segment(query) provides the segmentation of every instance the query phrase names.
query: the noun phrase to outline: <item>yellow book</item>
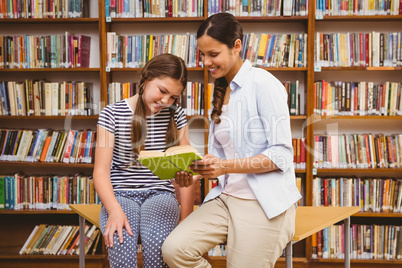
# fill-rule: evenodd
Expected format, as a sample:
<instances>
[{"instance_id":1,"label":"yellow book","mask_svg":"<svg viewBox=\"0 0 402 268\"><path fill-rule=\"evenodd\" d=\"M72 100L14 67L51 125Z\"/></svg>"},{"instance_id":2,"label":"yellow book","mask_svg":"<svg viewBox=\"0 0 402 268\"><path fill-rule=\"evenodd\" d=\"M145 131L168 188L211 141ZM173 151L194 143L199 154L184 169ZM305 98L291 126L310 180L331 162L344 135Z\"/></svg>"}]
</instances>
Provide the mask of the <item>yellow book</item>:
<instances>
[{"instance_id":1,"label":"yellow book","mask_svg":"<svg viewBox=\"0 0 402 268\"><path fill-rule=\"evenodd\" d=\"M203 159L202 157L196 149L189 145L180 145L168 148L165 152L157 151L144 151L146 150L140 152L138 161L149 169L157 176L162 180L171 179L175 177L176 172L181 171L185 171L192 172L188 167L194 161Z\"/></svg>"},{"instance_id":2,"label":"yellow book","mask_svg":"<svg viewBox=\"0 0 402 268\"><path fill-rule=\"evenodd\" d=\"M266 50L268 35L269 34L262 33L258 48L257 59L257 66L263 66L264 62L263 63Z\"/></svg>"}]
</instances>

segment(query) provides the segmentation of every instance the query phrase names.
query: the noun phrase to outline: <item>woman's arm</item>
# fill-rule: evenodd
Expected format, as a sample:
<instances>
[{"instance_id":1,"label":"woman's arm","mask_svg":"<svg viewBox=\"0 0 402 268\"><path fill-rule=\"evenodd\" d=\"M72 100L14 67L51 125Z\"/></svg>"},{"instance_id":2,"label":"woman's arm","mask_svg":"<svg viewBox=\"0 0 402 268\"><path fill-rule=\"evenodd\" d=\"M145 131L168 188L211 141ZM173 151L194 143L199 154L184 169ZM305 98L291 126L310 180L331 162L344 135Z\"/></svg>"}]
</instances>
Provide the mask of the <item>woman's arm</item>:
<instances>
[{"instance_id":1,"label":"woman's arm","mask_svg":"<svg viewBox=\"0 0 402 268\"><path fill-rule=\"evenodd\" d=\"M212 155L208 154L204 156L203 160L197 161L197 165L191 165L190 168L193 171L198 173L202 176L206 178L216 178L222 175L230 173L261 173L279 170L279 169L269 158L262 154L252 157L245 158L239 159L220 159Z\"/></svg>"},{"instance_id":2,"label":"woman's arm","mask_svg":"<svg viewBox=\"0 0 402 268\"><path fill-rule=\"evenodd\" d=\"M123 211L114 194L114 193L110 178L110 169L113 155L114 135L102 127L98 126L97 129L97 140L95 154L95 161L93 175L95 189L100 198L102 203L109 215L109 218L107 222L104 235L105 243L107 247L113 247L113 234L117 231L120 243L123 243L123 226L131 236L132 235L132 231L126 216Z\"/></svg>"}]
</instances>

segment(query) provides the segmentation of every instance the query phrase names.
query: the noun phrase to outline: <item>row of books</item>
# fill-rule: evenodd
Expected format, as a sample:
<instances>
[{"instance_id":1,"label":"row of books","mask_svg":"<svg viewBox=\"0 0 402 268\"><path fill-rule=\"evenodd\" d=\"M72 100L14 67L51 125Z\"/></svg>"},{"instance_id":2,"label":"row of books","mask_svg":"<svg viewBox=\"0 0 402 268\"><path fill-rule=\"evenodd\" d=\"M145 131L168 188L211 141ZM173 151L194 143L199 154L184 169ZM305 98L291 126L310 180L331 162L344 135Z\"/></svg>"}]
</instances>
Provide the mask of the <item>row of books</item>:
<instances>
[{"instance_id":1,"label":"row of books","mask_svg":"<svg viewBox=\"0 0 402 268\"><path fill-rule=\"evenodd\" d=\"M363 82L351 82L335 81L327 82L323 80L314 83L314 113L318 115L347 115L351 116L356 115L364 116L369 115L380 115L389 116L402 115L402 96L401 92L402 88L402 82L392 82L378 83L362 81Z\"/></svg>"},{"instance_id":2,"label":"row of books","mask_svg":"<svg viewBox=\"0 0 402 268\"><path fill-rule=\"evenodd\" d=\"M186 89L183 90L177 102L183 109L186 115L190 116L195 115L204 115L204 87L202 83L189 81L187 84ZM137 83L132 83L128 82L124 83L118 82L113 82L108 84L108 104L111 104L133 96L137 93Z\"/></svg>"},{"instance_id":3,"label":"row of books","mask_svg":"<svg viewBox=\"0 0 402 268\"><path fill-rule=\"evenodd\" d=\"M402 260L402 226L386 225L358 225L352 224L350 228L351 236L350 246L351 252L350 257L353 259ZM344 243L344 225L333 225L317 233L312 235L312 258L338 259L343 259L345 254Z\"/></svg>"},{"instance_id":4,"label":"row of books","mask_svg":"<svg viewBox=\"0 0 402 268\"><path fill-rule=\"evenodd\" d=\"M44 115L48 116L86 115L93 115L95 110L92 99L92 83L74 81L52 82L48 82L41 80L30 80L26 79L24 82L10 81L6 81L0 82L1 104L0 115L15 116L40 116Z\"/></svg>"},{"instance_id":5,"label":"row of books","mask_svg":"<svg viewBox=\"0 0 402 268\"><path fill-rule=\"evenodd\" d=\"M73 35L66 31L63 35L26 35L0 36L0 51L4 52L0 54L0 68L7 68L11 69L18 68L80 68L78 67L89 68L90 56L91 37L84 35Z\"/></svg>"},{"instance_id":6,"label":"row of books","mask_svg":"<svg viewBox=\"0 0 402 268\"><path fill-rule=\"evenodd\" d=\"M313 168L337 168L341 169L348 168L402 168L402 134L387 135L383 134L355 134L329 135L314 135L314 159Z\"/></svg>"},{"instance_id":7,"label":"row of books","mask_svg":"<svg viewBox=\"0 0 402 268\"><path fill-rule=\"evenodd\" d=\"M70 210L69 204L99 204L100 200L95 190L92 177L79 175L69 176L28 176L20 174L16 174L12 176L0 176L0 209L22 210L23 209L47 209Z\"/></svg>"},{"instance_id":8,"label":"row of books","mask_svg":"<svg viewBox=\"0 0 402 268\"><path fill-rule=\"evenodd\" d=\"M249 34L244 34L243 39L243 45L242 56L243 60L248 59L254 66L263 67L307 67L307 33L277 34L271 34L263 33L259 34L253 33Z\"/></svg>"},{"instance_id":9,"label":"row of books","mask_svg":"<svg viewBox=\"0 0 402 268\"><path fill-rule=\"evenodd\" d=\"M220 1L212 0L208 0L208 15L221 12L227 12L232 14L236 16L308 16L308 0L244 0L240 1L232 0L226 0Z\"/></svg>"},{"instance_id":10,"label":"row of books","mask_svg":"<svg viewBox=\"0 0 402 268\"><path fill-rule=\"evenodd\" d=\"M224 244L219 244L221 245L217 245L208 251L208 256L226 256L226 245Z\"/></svg>"},{"instance_id":11,"label":"row of books","mask_svg":"<svg viewBox=\"0 0 402 268\"><path fill-rule=\"evenodd\" d=\"M50 1L42 0L21 0L7 1L5 0L0 2L0 18L15 18L13 19L22 18L76 18L89 17L89 0L54 0Z\"/></svg>"},{"instance_id":12,"label":"row of books","mask_svg":"<svg viewBox=\"0 0 402 268\"><path fill-rule=\"evenodd\" d=\"M314 61L316 66L327 67L346 67L361 66L365 67L369 66L378 67L384 66L389 67L402 66L402 32L386 33L374 32L368 33L361 32L359 33L326 33L316 32Z\"/></svg>"},{"instance_id":13,"label":"row of books","mask_svg":"<svg viewBox=\"0 0 402 268\"><path fill-rule=\"evenodd\" d=\"M0 129L0 146L1 152L0 157L0 161L51 162L76 163L93 163L96 135L96 131L86 130L82 131L74 130L63 131L46 129L30 130Z\"/></svg>"},{"instance_id":14,"label":"row of books","mask_svg":"<svg viewBox=\"0 0 402 268\"><path fill-rule=\"evenodd\" d=\"M370 1L358 0L344 0L340 1L328 0L316 0L316 16L325 16L323 15L332 16L330 15L339 16L370 15L402 15L402 5L400 0L375 1L369 0Z\"/></svg>"},{"instance_id":15,"label":"row of books","mask_svg":"<svg viewBox=\"0 0 402 268\"><path fill-rule=\"evenodd\" d=\"M306 155L305 138L292 138L293 153L294 157L293 160L294 168L297 169L306 169Z\"/></svg>"},{"instance_id":16,"label":"row of books","mask_svg":"<svg viewBox=\"0 0 402 268\"><path fill-rule=\"evenodd\" d=\"M19 252L20 255L79 255L80 250L84 250L86 255L90 252L95 255L100 238L102 235L100 230L94 225L90 226L86 224L85 229L85 242L84 246L80 246L80 241L79 226L65 225L54 225L40 224L35 226L28 238Z\"/></svg>"},{"instance_id":17,"label":"row of books","mask_svg":"<svg viewBox=\"0 0 402 268\"><path fill-rule=\"evenodd\" d=\"M135 36L119 35L114 32L107 32L107 66L111 68L134 68L143 67L150 59L159 54L168 53L181 57L185 62L188 67L202 67L202 62L197 47L196 36L191 34L179 35L133 35Z\"/></svg>"},{"instance_id":18,"label":"row of books","mask_svg":"<svg viewBox=\"0 0 402 268\"><path fill-rule=\"evenodd\" d=\"M313 180L313 206L323 206L342 207L359 206L363 212L391 212L402 213L402 179L384 178L335 178L331 177L325 178L315 177Z\"/></svg>"},{"instance_id":19,"label":"row of books","mask_svg":"<svg viewBox=\"0 0 402 268\"><path fill-rule=\"evenodd\" d=\"M135 18L150 17L154 18L167 17L203 17L203 0L189 0L191 1L179 0L172 1L166 0L134 0L130 1L118 0L105 0L105 5L106 17L117 18Z\"/></svg>"},{"instance_id":20,"label":"row of books","mask_svg":"<svg viewBox=\"0 0 402 268\"><path fill-rule=\"evenodd\" d=\"M301 108L302 104L301 103L301 99L299 91L299 82L298 80L294 81L296 82L284 81L282 83L285 87L288 97L288 102L289 111L290 115L300 115L301 113Z\"/></svg>"}]
</instances>

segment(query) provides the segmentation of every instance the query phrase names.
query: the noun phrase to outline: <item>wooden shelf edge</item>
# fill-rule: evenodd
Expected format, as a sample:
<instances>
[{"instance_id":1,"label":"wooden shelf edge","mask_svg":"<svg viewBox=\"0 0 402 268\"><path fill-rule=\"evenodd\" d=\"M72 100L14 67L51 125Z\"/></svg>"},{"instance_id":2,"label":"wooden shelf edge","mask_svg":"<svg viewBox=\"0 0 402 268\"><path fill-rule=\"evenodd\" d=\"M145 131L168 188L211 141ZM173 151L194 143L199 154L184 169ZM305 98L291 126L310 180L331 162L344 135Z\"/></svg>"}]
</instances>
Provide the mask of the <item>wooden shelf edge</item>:
<instances>
[{"instance_id":1,"label":"wooden shelf edge","mask_svg":"<svg viewBox=\"0 0 402 268\"><path fill-rule=\"evenodd\" d=\"M350 262L353 263L370 263L385 264L389 263L390 264L402 264L402 260L390 260L372 259L351 259ZM312 262L335 263L343 263L344 261L344 259L313 259L313 258L309 260Z\"/></svg>"},{"instance_id":2,"label":"wooden shelf edge","mask_svg":"<svg viewBox=\"0 0 402 268\"><path fill-rule=\"evenodd\" d=\"M318 120L327 120L331 119L348 120L352 119L363 120L379 120L377 119L384 120L398 120L402 119L402 116L394 115L396 116L381 116L377 115L359 116L357 115L353 116L333 115L323 115L325 116L317 115L312 115L313 119ZM313 122L316 123L318 122Z\"/></svg>"},{"instance_id":3,"label":"wooden shelf edge","mask_svg":"<svg viewBox=\"0 0 402 268\"><path fill-rule=\"evenodd\" d=\"M34 260L41 259L49 259L47 260L54 259L59 259L57 260L64 259L78 259L80 255L29 255L9 254L0 254L0 259L6 260L5 259L11 260L16 259L20 260L21 259L36 259ZM92 255L87 255L86 254L85 259L93 259L98 260L96 259L102 260L107 259L107 255L99 254L94 255L90 254Z\"/></svg>"},{"instance_id":4,"label":"wooden shelf edge","mask_svg":"<svg viewBox=\"0 0 402 268\"><path fill-rule=\"evenodd\" d=\"M236 19L240 22L287 22L292 21L297 22L304 21L308 22L308 16L236 16Z\"/></svg>"},{"instance_id":5,"label":"wooden shelf edge","mask_svg":"<svg viewBox=\"0 0 402 268\"><path fill-rule=\"evenodd\" d=\"M99 118L99 115L85 116L78 115L68 116L6 116L2 115L4 116L0 116L0 120L19 120L24 119L29 120L33 119L42 120L62 120L66 119L79 120L94 120Z\"/></svg>"},{"instance_id":6,"label":"wooden shelf edge","mask_svg":"<svg viewBox=\"0 0 402 268\"><path fill-rule=\"evenodd\" d=\"M387 218L393 217L398 218L402 218L402 213L390 212L359 212L352 216L353 217L370 217Z\"/></svg>"},{"instance_id":7,"label":"wooden shelf edge","mask_svg":"<svg viewBox=\"0 0 402 268\"><path fill-rule=\"evenodd\" d=\"M66 167L73 168L71 167L79 168L77 167L86 168L93 168L94 164L80 163L62 163L34 162L13 161L0 161L0 166L30 166L43 167Z\"/></svg>"},{"instance_id":8,"label":"wooden shelf edge","mask_svg":"<svg viewBox=\"0 0 402 268\"><path fill-rule=\"evenodd\" d=\"M204 17L151 17L153 18L150 17L146 18L111 18L111 22L109 23L152 23L169 22L173 23L190 22L202 22L204 19Z\"/></svg>"},{"instance_id":9,"label":"wooden shelf edge","mask_svg":"<svg viewBox=\"0 0 402 268\"><path fill-rule=\"evenodd\" d=\"M323 20L316 20L316 22L323 21L387 21L402 20L402 15L356 15L330 16L328 15L323 17Z\"/></svg>"},{"instance_id":10,"label":"wooden shelf edge","mask_svg":"<svg viewBox=\"0 0 402 268\"><path fill-rule=\"evenodd\" d=\"M130 68L124 67L126 68L110 68L110 72L138 72L142 70L142 68ZM191 72L196 71L202 71L205 69L202 67L188 67L187 70Z\"/></svg>"},{"instance_id":11,"label":"wooden shelf edge","mask_svg":"<svg viewBox=\"0 0 402 268\"><path fill-rule=\"evenodd\" d=\"M76 213L71 210L64 210L46 209L28 209L18 210L6 209L2 209L1 211L0 209L0 214L18 214L18 215L22 214L26 215L35 214L74 214Z\"/></svg>"},{"instance_id":12,"label":"wooden shelf edge","mask_svg":"<svg viewBox=\"0 0 402 268\"><path fill-rule=\"evenodd\" d=\"M382 168L377 168L375 169L317 169L317 173L361 173L402 173L402 168L386 168L388 169Z\"/></svg>"},{"instance_id":13,"label":"wooden shelf edge","mask_svg":"<svg viewBox=\"0 0 402 268\"><path fill-rule=\"evenodd\" d=\"M353 67L321 67L321 71L398 71L402 70L402 66L388 67L370 67L357 66Z\"/></svg>"},{"instance_id":14,"label":"wooden shelf edge","mask_svg":"<svg viewBox=\"0 0 402 268\"><path fill-rule=\"evenodd\" d=\"M0 68L0 73L3 72L99 72L100 70L100 68Z\"/></svg>"},{"instance_id":15,"label":"wooden shelf edge","mask_svg":"<svg viewBox=\"0 0 402 268\"><path fill-rule=\"evenodd\" d=\"M63 23L97 23L99 22L99 18L25 18L11 19L5 18L7 19L0 19L0 23L19 23L17 24L24 23L52 23L56 24Z\"/></svg>"}]
</instances>

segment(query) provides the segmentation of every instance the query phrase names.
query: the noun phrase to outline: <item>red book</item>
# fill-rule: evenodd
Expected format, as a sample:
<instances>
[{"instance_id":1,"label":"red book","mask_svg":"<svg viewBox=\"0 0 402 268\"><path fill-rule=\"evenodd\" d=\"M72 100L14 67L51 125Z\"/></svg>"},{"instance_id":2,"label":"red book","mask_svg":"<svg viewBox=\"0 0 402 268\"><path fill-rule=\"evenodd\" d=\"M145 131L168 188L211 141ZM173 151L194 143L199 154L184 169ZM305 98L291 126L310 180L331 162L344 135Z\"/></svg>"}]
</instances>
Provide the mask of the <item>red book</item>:
<instances>
[{"instance_id":1,"label":"red book","mask_svg":"<svg viewBox=\"0 0 402 268\"><path fill-rule=\"evenodd\" d=\"M70 130L68 134L68 136L66 142L66 147L63 158L63 163L69 163L71 153L75 138L76 131L72 130Z\"/></svg>"},{"instance_id":2,"label":"red book","mask_svg":"<svg viewBox=\"0 0 402 268\"><path fill-rule=\"evenodd\" d=\"M304 169L306 168L306 153L305 142L306 142L305 138L303 138L301 139L300 148L300 153L301 161L300 159L301 164L301 168Z\"/></svg>"},{"instance_id":3,"label":"red book","mask_svg":"<svg viewBox=\"0 0 402 268\"><path fill-rule=\"evenodd\" d=\"M365 149L366 147L367 161L368 166L370 169L371 163L371 158L369 144L368 139L368 135L364 135Z\"/></svg>"},{"instance_id":4,"label":"red book","mask_svg":"<svg viewBox=\"0 0 402 268\"><path fill-rule=\"evenodd\" d=\"M328 179L324 179L323 181L324 187L324 194L323 192L324 198L324 206L327 207L328 205Z\"/></svg>"},{"instance_id":5,"label":"red book","mask_svg":"<svg viewBox=\"0 0 402 268\"><path fill-rule=\"evenodd\" d=\"M369 58L369 53L370 55L371 51L369 51L369 35L368 33L364 35L365 37L365 65L366 67L370 65Z\"/></svg>"},{"instance_id":6,"label":"red book","mask_svg":"<svg viewBox=\"0 0 402 268\"><path fill-rule=\"evenodd\" d=\"M322 258L323 252L322 243L323 245L322 240L322 236L323 238L322 233L324 231L320 231L318 232L317 233L317 256L318 258Z\"/></svg>"},{"instance_id":7,"label":"red book","mask_svg":"<svg viewBox=\"0 0 402 268\"><path fill-rule=\"evenodd\" d=\"M95 151L95 146L96 132L94 131L92 132L92 136L91 143L89 153L89 163L92 163L93 158L92 157L94 149Z\"/></svg>"},{"instance_id":8,"label":"red book","mask_svg":"<svg viewBox=\"0 0 402 268\"><path fill-rule=\"evenodd\" d=\"M78 58L77 67L88 68L89 68L90 55L91 37L89 36L83 35L79 35L78 38Z\"/></svg>"}]
</instances>

